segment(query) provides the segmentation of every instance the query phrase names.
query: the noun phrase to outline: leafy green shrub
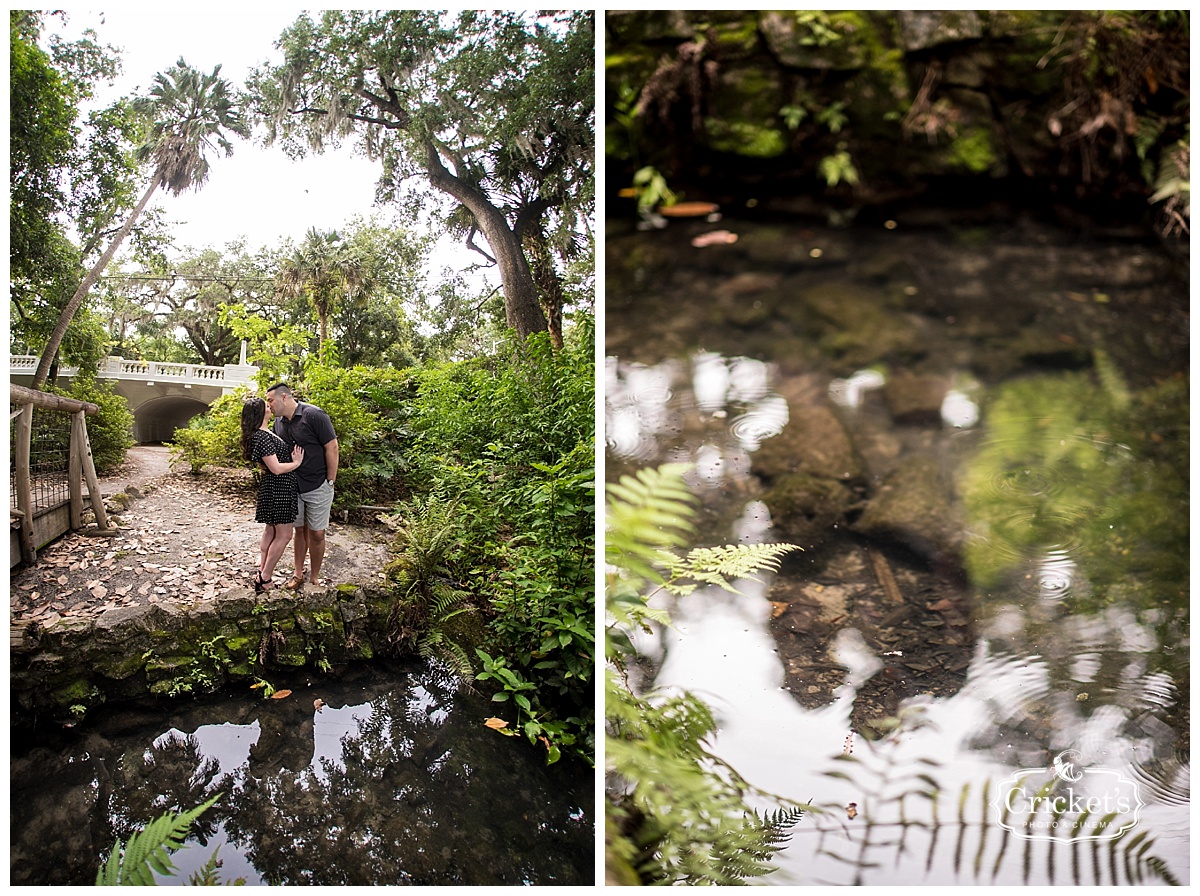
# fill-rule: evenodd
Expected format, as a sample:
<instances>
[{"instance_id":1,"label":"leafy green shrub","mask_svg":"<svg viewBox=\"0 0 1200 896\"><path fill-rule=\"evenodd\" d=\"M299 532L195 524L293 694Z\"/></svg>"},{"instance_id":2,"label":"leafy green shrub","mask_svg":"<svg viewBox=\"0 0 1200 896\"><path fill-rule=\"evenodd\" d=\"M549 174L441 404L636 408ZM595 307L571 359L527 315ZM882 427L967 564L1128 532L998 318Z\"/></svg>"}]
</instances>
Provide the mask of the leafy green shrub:
<instances>
[{"instance_id":1,"label":"leafy green shrub","mask_svg":"<svg viewBox=\"0 0 1200 896\"><path fill-rule=\"evenodd\" d=\"M485 666L476 678L496 688L495 699L518 708L517 729L554 759L566 750L590 763L594 745L594 428L593 329L586 318L570 330L563 349L554 351L544 333L510 346L493 357L430 366L372 383L359 383L356 393L384 419L392 463L402 464L410 504L453 506L456 550L445 557L446 575L477 596L488 628L477 655ZM382 466L383 455L374 455L371 463Z\"/></svg>"},{"instance_id":2,"label":"leafy green shrub","mask_svg":"<svg viewBox=\"0 0 1200 896\"><path fill-rule=\"evenodd\" d=\"M233 392L219 398L212 404L207 412L192 419L188 426L177 429L172 441L171 454L173 461L182 459L190 464L192 472L198 474L205 465L239 466L244 463L241 456L241 412L243 404L250 391L244 387L240 387Z\"/></svg>"},{"instance_id":3,"label":"leafy green shrub","mask_svg":"<svg viewBox=\"0 0 1200 896\"><path fill-rule=\"evenodd\" d=\"M82 376L74 381L68 391L52 390L79 400L96 404L100 409L98 413L86 416L86 426L96 472L100 475L113 471L124 461L127 450L134 444L132 432L134 418L125 399L116 393L113 385L99 383L96 379Z\"/></svg>"}]
</instances>

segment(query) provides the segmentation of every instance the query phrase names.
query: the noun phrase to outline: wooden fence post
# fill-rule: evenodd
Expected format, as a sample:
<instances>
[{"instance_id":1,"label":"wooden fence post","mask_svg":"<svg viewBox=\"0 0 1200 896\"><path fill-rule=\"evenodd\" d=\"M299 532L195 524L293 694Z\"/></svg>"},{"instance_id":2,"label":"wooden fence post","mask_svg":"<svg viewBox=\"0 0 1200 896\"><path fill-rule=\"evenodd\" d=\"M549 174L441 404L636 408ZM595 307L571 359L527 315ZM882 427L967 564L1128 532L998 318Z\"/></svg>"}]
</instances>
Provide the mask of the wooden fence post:
<instances>
[{"instance_id":1,"label":"wooden fence post","mask_svg":"<svg viewBox=\"0 0 1200 896\"><path fill-rule=\"evenodd\" d=\"M83 467L80 453L76 448L77 441L75 415L72 414L68 459L69 521L70 530L74 531L83 528L82 515L84 507L82 492Z\"/></svg>"},{"instance_id":2,"label":"wooden fence post","mask_svg":"<svg viewBox=\"0 0 1200 896\"><path fill-rule=\"evenodd\" d=\"M19 521L19 540L22 563L36 563L37 556L33 534L33 508L30 471L31 439L34 408L33 404L23 404L17 420L15 453L16 481Z\"/></svg>"},{"instance_id":3,"label":"wooden fence post","mask_svg":"<svg viewBox=\"0 0 1200 896\"><path fill-rule=\"evenodd\" d=\"M70 450L74 462L81 465L87 482L91 506L101 533L108 533L109 527L97 475L95 471L94 464L86 429L85 413L82 409L72 414L71 446Z\"/></svg>"}]
</instances>

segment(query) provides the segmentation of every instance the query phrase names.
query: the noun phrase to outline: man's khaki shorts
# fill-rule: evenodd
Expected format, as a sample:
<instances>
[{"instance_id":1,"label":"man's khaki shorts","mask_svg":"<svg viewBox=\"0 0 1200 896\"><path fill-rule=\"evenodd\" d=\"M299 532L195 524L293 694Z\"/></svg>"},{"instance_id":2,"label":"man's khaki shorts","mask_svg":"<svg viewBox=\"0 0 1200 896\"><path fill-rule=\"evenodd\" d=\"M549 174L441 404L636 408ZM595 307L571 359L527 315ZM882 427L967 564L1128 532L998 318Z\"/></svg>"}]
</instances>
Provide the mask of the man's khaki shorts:
<instances>
[{"instance_id":1,"label":"man's khaki shorts","mask_svg":"<svg viewBox=\"0 0 1200 896\"><path fill-rule=\"evenodd\" d=\"M303 526L312 531L324 531L328 526L335 487L327 481L313 490L298 494L297 517L294 525L298 528Z\"/></svg>"}]
</instances>

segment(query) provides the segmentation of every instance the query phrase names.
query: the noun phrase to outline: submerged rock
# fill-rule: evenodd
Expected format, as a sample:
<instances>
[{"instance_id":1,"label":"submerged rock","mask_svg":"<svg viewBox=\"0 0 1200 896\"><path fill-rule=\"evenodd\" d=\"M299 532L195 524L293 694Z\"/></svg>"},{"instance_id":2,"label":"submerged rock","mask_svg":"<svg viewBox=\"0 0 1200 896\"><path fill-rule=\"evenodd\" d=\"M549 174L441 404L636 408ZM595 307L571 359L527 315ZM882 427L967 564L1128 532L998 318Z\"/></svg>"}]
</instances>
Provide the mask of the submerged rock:
<instances>
[{"instance_id":1,"label":"submerged rock","mask_svg":"<svg viewBox=\"0 0 1200 896\"><path fill-rule=\"evenodd\" d=\"M815 376L801 376L784 381L777 386L777 392L787 401L789 417L788 422L778 436L766 440L752 458L752 472L769 481L788 474L797 473L854 484L863 481L865 474L864 465L845 427L829 403L824 383Z\"/></svg>"},{"instance_id":2,"label":"submerged rock","mask_svg":"<svg viewBox=\"0 0 1200 896\"><path fill-rule=\"evenodd\" d=\"M772 522L778 535L784 540L809 549L827 539L844 520L846 512L855 497L846 485L833 479L816 477L805 473L793 473L778 478L763 499L771 511Z\"/></svg>"},{"instance_id":3,"label":"submerged rock","mask_svg":"<svg viewBox=\"0 0 1200 896\"><path fill-rule=\"evenodd\" d=\"M870 498L862 515L852 526L855 531L877 540L901 544L930 561L960 565L959 554L962 541L963 525L961 511L953 501L949 484L943 476L936 460L931 456L915 455L903 460Z\"/></svg>"},{"instance_id":4,"label":"submerged rock","mask_svg":"<svg viewBox=\"0 0 1200 896\"><path fill-rule=\"evenodd\" d=\"M892 417L897 423L925 425L938 424L941 419L941 407L949 388L949 380L944 376L899 371L890 377L884 387L884 397Z\"/></svg>"}]
</instances>

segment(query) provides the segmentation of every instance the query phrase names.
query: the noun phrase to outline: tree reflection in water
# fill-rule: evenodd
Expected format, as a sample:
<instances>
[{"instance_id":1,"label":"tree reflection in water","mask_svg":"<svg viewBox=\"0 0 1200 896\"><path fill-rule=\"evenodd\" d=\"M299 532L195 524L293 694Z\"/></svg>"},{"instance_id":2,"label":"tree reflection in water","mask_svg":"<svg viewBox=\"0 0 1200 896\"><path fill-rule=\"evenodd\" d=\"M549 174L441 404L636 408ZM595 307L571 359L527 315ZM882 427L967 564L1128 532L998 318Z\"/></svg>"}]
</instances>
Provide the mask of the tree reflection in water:
<instances>
[{"instance_id":1,"label":"tree reflection in water","mask_svg":"<svg viewBox=\"0 0 1200 896\"><path fill-rule=\"evenodd\" d=\"M275 683L294 692L284 700L245 699L245 695L172 709L167 734L146 734L163 731L161 713L152 729L113 717L57 752L39 746L14 759L12 882L51 884L93 882L97 853L164 812L192 808L219 791L226 795L194 826L197 843L174 856L184 878L212 855L210 841L223 839L224 880L245 873L250 883L344 885L415 884L591 884L594 836L591 770L550 765L522 739L502 737L482 724L493 706L481 695L462 693L452 674L422 666L399 676L374 673L357 681ZM93 774L64 779L61 771L83 762ZM43 856L34 838L63 844L54 856ZM89 818L54 810L60 805L89 806ZM42 798L24 802L16 791L26 789Z\"/></svg>"}]
</instances>

